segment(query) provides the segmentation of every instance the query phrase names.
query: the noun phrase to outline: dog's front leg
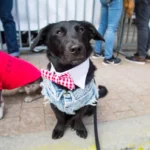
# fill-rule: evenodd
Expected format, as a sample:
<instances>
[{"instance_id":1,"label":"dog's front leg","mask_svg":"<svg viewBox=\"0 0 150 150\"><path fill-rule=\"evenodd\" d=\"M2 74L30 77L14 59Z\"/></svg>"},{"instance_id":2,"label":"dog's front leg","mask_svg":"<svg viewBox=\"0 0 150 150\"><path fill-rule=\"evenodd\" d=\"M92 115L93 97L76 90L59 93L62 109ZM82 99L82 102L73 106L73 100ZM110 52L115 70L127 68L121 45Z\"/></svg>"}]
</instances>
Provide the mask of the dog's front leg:
<instances>
[{"instance_id":1,"label":"dog's front leg","mask_svg":"<svg viewBox=\"0 0 150 150\"><path fill-rule=\"evenodd\" d=\"M88 133L87 132L86 128L83 122L82 123L82 118L86 112L88 107L89 106L86 106L82 108L78 111L77 112L75 116L74 115L74 119L71 126L75 131L76 129L76 134L82 138L87 138Z\"/></svg>"},{"instance_id":2,"label":"dog's front leg","mask_svg":"<svg viewBox=\"0 0 150 150\"><path fill-rule=\"evenodd\" d=\"M2 91L0 89L0 119L2 119L4 114L4 101L2 95Z\"/></svg>"},{"instance_id":3,"label":"dog's front leg","mask_svg":"<svg viewBox=\"0 0 150 150\"><path fill-rule=\"evenodd\" d=\"M53 139L57 139L61 138L64 134L65 128L65 114L57 109L52 103L51 106L54 112L57 119L57 123L53 131L52 136Z\"/></svg>"},{"instance_id":4,"label":"dog's front leg","mask_svg":"<svg viewBox=\"0 0 150 150\"><path fill-rule=\"evenodd\" d=\"M38 79L38 80L23 87L24 89L24 90L28 96L26 97L25 97L24 101L27 102L31 102L36 99L41 95L41 91L40 82L41 79Z\"/></svg>"}]
</instances>

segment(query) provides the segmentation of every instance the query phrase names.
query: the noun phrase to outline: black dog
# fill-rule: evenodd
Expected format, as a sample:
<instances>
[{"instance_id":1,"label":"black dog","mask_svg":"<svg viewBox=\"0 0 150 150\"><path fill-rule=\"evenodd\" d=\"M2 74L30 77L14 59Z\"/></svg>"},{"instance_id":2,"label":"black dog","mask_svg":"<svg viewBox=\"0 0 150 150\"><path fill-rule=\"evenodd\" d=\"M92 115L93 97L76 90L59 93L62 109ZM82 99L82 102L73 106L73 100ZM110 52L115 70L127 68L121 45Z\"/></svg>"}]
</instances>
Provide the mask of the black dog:
<instances>
[{"instance_id":1,"label":"black dog","mask_svg":"<svg viewBox=\"0 0 150 150\"><path fill-rule=\"evenodd\" d=\"M41 30L39 34L36 38L31 47L32 50L39 42L45 44L48 48L47 52L47 56L50 61L48 65L48 69L49 71L51 67L51 62L52 63L57 72L63 72L75 67L83 62L88 58L89 58L92 52L92 48L90 44L91 39L104 41L103 37L100 35L96 29L91 23L83 21L64 21L60 22L47 25L46 27ZM82 121L82 117L85 115L90 115L94 112L95 106L90 106L90 105L83 107L78 110L77 110L75 115L69 115L58 110L57 107L52 104L51 105L51 106L55 114L57 119L57 123L53 131L52 136L53 139L57 139L62 137L64 133L66 126L70 123L71 127L75 130L76 130L77 135L83 138L87 138L87 131ZM86 84L88 84L94 77L94 73L96 69L96 68L90 60L90 66L87 75L86 80ZM103 86L99 86L99 93L100 97L104 97L107 93L107 89ZM62 86L65 90L69 90L68 89ZM78 87L76 86L76 88L80 88Z\"/></svg>"}]
</instances>

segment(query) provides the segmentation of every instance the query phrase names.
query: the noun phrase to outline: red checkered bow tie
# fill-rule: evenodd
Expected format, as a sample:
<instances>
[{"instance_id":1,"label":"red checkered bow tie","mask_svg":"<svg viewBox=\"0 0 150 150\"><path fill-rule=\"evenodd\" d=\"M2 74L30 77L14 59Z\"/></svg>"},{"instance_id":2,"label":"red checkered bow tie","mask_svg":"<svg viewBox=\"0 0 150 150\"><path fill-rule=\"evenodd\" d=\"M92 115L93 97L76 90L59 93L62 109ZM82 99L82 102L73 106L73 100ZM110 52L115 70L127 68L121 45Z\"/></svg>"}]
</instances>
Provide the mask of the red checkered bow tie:
<instances>
[{"instance_id":1,"label":"red checkered bow tie","mask_svg":"<svg viewBox=\"0 0 150 150\"><path fill-rule=\"evenodd\" d=\"M45 70L41 69L41 73L43 77L51 81L61 85L68 88L68 89L73 90L75 87L74 82L71 77L69 73L63 73L59 75L56 74L52 72Z\"/></svg>"}]
</instances>

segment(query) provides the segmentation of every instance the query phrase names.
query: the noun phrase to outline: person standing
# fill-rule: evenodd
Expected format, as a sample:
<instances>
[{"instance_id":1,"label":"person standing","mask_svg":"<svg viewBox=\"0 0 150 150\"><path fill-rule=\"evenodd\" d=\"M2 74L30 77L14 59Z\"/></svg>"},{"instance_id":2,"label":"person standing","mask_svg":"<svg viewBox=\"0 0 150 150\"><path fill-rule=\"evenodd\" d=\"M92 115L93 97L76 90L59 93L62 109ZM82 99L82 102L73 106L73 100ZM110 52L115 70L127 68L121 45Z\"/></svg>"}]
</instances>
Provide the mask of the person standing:
<instances>
[{"instance_id":1,"label":"person standing","mask_svg":"<svg viewBox=\"0 0 150 150\"><path fill-rule=\"evenodd\" d=\"M104 57L102 53L102 42L100 41L96 41L95 46L94 53L92 57L96 59L97 58L102 57L102 55L104 58L103 64L106 65L113 64L117 65L121 63L121 59L119 58L115 58L113 55L113 51L116 34L116 33L119 23L122 14L123 6L123 0L100 0L101 4L101 18L100 25L98 30L101 35L104 36L105 34L105 40Z\"/></svg>"},{"instance_id":2,"label":"person standing","mask_svg":"<svg viewBox=\"0 0 150 150\"><path fill-rule=\"evenodd\" d=\"M147 55L148 49L150 49L150 30L149 26L150 16L150 0L135 0L135 12L136 18L137 34L137 51L133 56L129 56L125 57L125 60L138 64L145 64L145 62L150 60L150 56Z\"/></svg>"},{"instance_id":3,"label":"person standing","mask_svg":"<svg viewBox=\"0 0 150 150\"><path fill-rule=\"evenodd\" d=\"M15 21L14 23L13 17L11 13L13 6L13 0L0 0L0 18L2 22L4 30L5 38L8 51L9 54L13 56L19 57L19 49L17 41L16 30Z\"/></svg>"}]
</instances>

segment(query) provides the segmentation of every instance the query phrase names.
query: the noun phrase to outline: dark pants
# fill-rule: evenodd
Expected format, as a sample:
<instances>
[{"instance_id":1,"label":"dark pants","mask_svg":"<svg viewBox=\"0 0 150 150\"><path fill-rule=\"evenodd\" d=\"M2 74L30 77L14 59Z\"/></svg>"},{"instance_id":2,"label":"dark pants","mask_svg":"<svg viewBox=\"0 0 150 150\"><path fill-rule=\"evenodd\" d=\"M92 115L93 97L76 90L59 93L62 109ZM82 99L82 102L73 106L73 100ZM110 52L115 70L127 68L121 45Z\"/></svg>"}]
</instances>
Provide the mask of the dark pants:
<instances>
[{"instance_id":1,"label":"dark pants","mask_svg":"<svg viewBox=\"0 0 150 150\"><path fill-rule=\"evenodd\" d=\"M135 0L135 10L136 18L137 34L138 34L137 39L137 51L140 57L145 58L147 54L147 52L150 47L150 29L148 25L150 20L150 0Z\"/></svg>"},{"instance_id":2,"label":"dark pants","mask_svg":"<svg viewBox=\"0 0 150 150\"><path fill-rule=\"evenodd\" d=\"M2 22L4 30L6 43L7 44L8 52L9 53L12 55L17 56L19 55L19 50L17 41L16 32L16 28L15 23L11 14L12 9L13 5L13 0L0 0L0 18Z\"/></svg>"}]
</instances>

